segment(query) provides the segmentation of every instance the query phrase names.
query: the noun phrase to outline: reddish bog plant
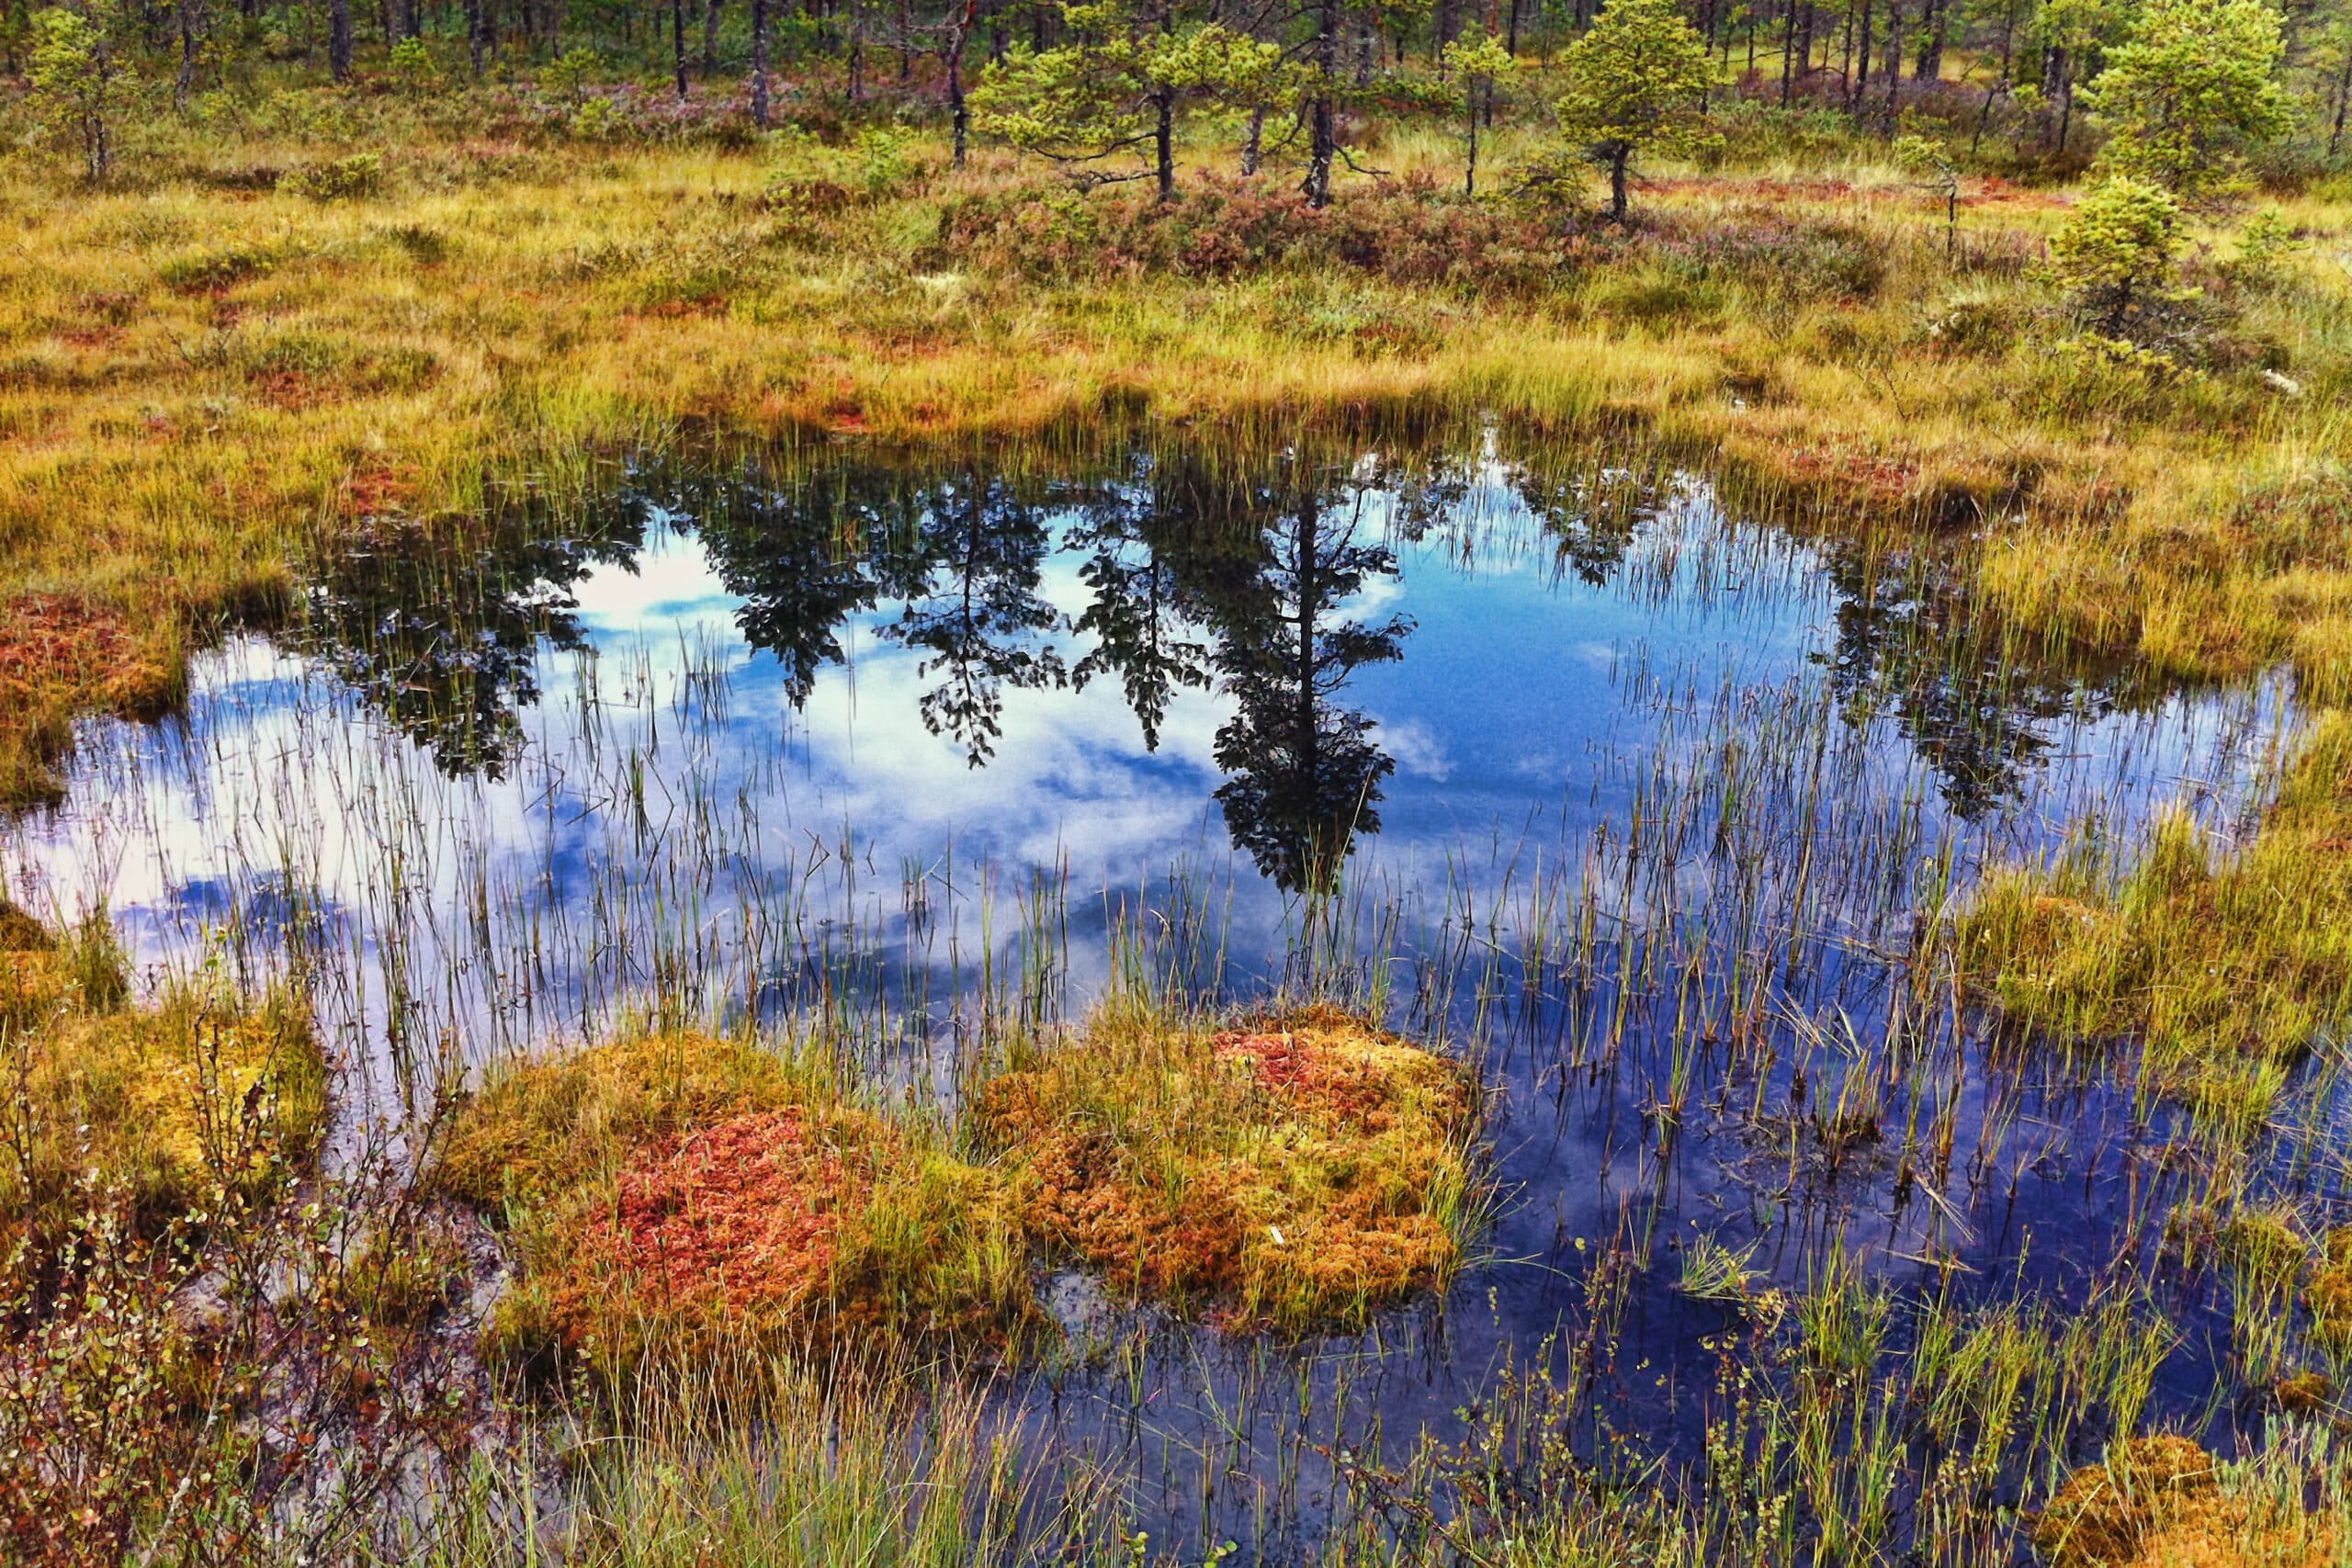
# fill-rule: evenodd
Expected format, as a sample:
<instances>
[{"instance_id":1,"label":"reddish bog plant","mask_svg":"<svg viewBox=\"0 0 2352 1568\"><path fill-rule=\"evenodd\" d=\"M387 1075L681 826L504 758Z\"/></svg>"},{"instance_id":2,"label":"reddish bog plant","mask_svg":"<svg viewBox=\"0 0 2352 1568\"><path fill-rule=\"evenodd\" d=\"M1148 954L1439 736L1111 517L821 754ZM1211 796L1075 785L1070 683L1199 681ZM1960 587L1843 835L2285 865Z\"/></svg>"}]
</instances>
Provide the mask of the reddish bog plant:
<instances>
[{"instance_id":1,"label":"reddish bog plant","mask_svg":"<svg viewBox=\"0 0 2352 1568\"><path fill-rule=\"evenodd\" d=\"M1538 288L1595 253L1596 243L1559 212L1456 200L1411 186L1352 195L1317 210L1296 189L1209 177L1189 186L1173 201L1024 187L971 197L948 206L942 215L939 244L954 259L989 271L1057 279L1166 274L1196 278L1227 278L1282 266L1306 271L1341 269L1406 283L1457 283L1487 291Z\"/></svg>"},{"instance_id":2,"label":"reddish bog plant","mask_svg":"<svg viewBox=\"0 0 2352 1568\"><path fill-rule=\"evenodd\" d=\"M525 1274L499 1308L492 1348L532 1369L578 1366L603 1379L622 1374L655 1349L702 1356L737 1348L867 1340L1009 1348L1038 1322L1026 1254L998 1172L959 1158L942 1128L846 1105L829 1085L752 1042L677 1032L625 1041L505 1070L459 1111L436 1175L441 1186L506 1222Z\"/></svg>"},{"instance_id":3,"label":"reddish bog plant","mask_svg":"<svg viewBox=\"0 0 2352 1568\"><path fill-rule=\"evenodd\" d=\"M704 1356L782 1345L962 1347L1011 1355L1045 1324L1032 1282L1039 1264L1057 1255L1102 1269L1123 1293L1216 1311L1236 1325L1357 1322L1375 1305L1452 1279L1476 1216L1475 1081L1460 1066L1339 1010L1317 1008L1208 1034L1107 1010L1080 1036L1034 1043L973 1097L967 1149L933 1121L861 1107L758 1044L693 1032L655 1034L506 1069L460 1111L437 1171L444 1189L503 1219L525 1269L498 1312L492 1348L540 1371L573 1366L609 1380L657 1351Z\"/></svg>"}]
</instances>

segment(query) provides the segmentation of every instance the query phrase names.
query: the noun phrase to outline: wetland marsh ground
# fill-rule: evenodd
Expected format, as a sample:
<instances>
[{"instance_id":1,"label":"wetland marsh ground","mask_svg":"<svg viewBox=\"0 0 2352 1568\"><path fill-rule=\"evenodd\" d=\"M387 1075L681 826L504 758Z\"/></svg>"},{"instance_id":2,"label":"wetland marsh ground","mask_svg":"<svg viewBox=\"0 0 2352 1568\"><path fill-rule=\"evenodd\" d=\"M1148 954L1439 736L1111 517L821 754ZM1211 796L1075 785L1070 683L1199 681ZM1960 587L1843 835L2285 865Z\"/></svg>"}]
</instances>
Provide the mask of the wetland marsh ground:
<instances>
[{"instance_id":1,"label":"wetland marsh ground","mask_svg":"<svg viewBox=\"0 0 2352 1568\"><path fill-rule=\"evenodd\" d=\"M2343 1033L2352 1012L2352 497L2340 19L2223 0L2184 51L2172 0L2086 20L2059 6L1603 6L1255 13L812 5L806 13L406 6L363 17L310 7L47 8L6 23L0 386L0 1555L39 1564L1400 1563L2272 1565L2352 1562L2352 1218ZM1617 215L1588 73L1668 58ZM2243 62L2179 162L2132 107L2164 73Z\"/></svg>"}]
</instances>

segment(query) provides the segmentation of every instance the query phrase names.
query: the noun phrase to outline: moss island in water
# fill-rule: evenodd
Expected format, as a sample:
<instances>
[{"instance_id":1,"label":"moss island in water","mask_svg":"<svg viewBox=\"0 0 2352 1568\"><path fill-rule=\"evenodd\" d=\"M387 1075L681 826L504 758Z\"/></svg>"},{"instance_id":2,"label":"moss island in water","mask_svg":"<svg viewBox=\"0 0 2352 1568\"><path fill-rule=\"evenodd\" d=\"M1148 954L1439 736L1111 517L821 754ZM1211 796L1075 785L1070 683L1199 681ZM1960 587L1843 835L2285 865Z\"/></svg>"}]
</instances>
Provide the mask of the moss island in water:
<instances>
[{"instance_id":1,"label":"moss island in water","mask_svg":"<svg viewBox=\"0 0 2352 1568\"><path fill-rule=\"evenodd\" d=\"M569 1357L613 1374L656 1345L717 1353L762 1344L888 1342L1016 1352L1049 1325L1034 1290L1038 1269L1057 1258L1098 1269L1114 1293L1183 1309L1208 1309L1232 1328L1361 1324L1375 1306L1442 1287L1461 1267L1477 1224L1476 1080L1461 1066L1335 1008L1317 1007L1204 1033L1109 1008L1074 1035L1025 1042L975 1092L967 1125L846 1102L824 1078L759 1042L691 1032L654 1032L499 1071L459 1111L437 1171L443 1188L500 1216L514 1236L525 1274L497 1320L503 1351L550 1367Z\"/></svg>"}]
</instances>

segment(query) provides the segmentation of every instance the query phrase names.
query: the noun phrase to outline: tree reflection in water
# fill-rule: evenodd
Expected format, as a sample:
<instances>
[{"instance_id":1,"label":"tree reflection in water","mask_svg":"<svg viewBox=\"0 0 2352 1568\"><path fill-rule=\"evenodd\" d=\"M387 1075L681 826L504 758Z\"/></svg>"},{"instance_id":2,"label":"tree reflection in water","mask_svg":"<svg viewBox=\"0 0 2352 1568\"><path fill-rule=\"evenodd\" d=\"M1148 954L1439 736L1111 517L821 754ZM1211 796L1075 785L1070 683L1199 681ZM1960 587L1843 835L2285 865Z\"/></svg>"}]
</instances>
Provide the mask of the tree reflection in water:
<instances>
[{"instance_id":1,"label":"tree reflection in water","mask_svg":"<svg viewBox=\"0 0 2352 1568\"><path fill-rule=\"evenodd\" d=\"M1439 544L1466 564L1475 547L1466 516L1495 498L1540 530L1558 580L1600 590L1619 579L1663 509L1691 493L1679 474L1566 462L1286 454L1256 463L1136 449L1108 462L1038 471L969 462L922 467L866 459L681 469L646 464L583 519L521 511L452 528L381 523L325 565L311 594L307 637L330 668L452 773L503 773L519 739L518 710L536 703L542 651L585 647L573 591L598 566L630 567L652 526L693 535L729 593L745 641L778 660L789 702L805 707L828 666L843 664L852 624L917 654L922 722L981 767L997 752L1008 693L1115 682L1152 751L1179 693L1216 691L1230 705L1212 742L1219 804L1233 842L1283 889L1328 893L1362 834L1378 832L1384 788L1396 769L1373 716L1346 699L1360 670L1402 658L1412 620L1363 614L1361 600L1401 576L1396 543ZM2052 746L2049 721L2078 704L2115 701L2112 671L2094 682L2079 664L2024 660L1974 626L1951 572L1926 553L1817 546L1836 603L1828 679L1858 724L1884 711L1938 771L1948 805L1969 817L2010 798ZM1084 604L1065 612L1047 591L1054 559L1069 562Z\"/></svg>"},{"instance_id":2,"label":"tree reflection in water","mask_svg":"<svg viewBox=\"0 0 2352 1568\"><path fill-rule=\"evenodd\" d=\"M603 509L585 529L576 516L562 529L523 511L435 529L398 519L371 520L328 562L308 592L302 641L343 682L429 753L445 774L502 777L520 739L519 712L538 701L537 671L543 647L570 651L586 647L573 591L592 570L610 564L630 569L644 542L642 525L628 509Z\"/></svg>"}]
</instances>

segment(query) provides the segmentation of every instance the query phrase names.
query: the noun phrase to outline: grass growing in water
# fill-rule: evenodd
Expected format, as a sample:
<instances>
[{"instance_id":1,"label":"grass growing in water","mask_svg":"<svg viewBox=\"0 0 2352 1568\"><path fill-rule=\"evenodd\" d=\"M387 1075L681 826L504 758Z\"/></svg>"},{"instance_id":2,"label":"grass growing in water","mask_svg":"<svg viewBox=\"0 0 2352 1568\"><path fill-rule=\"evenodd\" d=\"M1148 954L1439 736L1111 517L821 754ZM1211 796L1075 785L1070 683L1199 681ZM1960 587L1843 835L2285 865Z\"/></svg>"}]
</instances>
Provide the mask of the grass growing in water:
<instances>
[{"instance_id":1,"label":"grass growing in water","mask_svg":"<svg viewBox=\"0 0 2352 1568\"><path fill-rule=\"evenodd\" d=\"M2261 1127L2294 1062L2352 1019L2352 718L2333 713L2309 734L2258 833L2245 846L2223 852L2182 812L2161 820L2145 852L2120 872L2102 846L2082 840L2049 866L2013 869L1987 880L1961 925L1963 960L2012 1020L2066 1042L2129 1037L2141 1043L2149 1085L2190 1105L2202 1122L2227 1137L2244 1138Z\"/></svg>"}]
</instances>

